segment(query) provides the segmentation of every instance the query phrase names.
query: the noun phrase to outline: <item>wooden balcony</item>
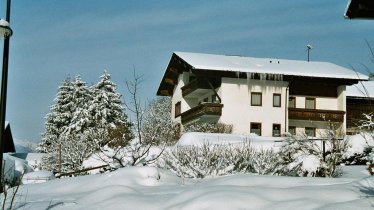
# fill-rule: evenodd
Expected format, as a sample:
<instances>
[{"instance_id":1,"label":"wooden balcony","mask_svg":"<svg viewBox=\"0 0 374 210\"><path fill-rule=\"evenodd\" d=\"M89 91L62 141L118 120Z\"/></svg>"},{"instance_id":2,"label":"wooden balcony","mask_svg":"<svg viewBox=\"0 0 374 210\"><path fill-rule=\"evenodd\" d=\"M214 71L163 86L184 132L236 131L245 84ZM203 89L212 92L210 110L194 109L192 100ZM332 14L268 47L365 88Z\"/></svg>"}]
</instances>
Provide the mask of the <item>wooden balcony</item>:
<instances>
[{"instance_id":1,"label":"wooden balcony","mask_svg":"<svg viewBox=\"0 0 374 210\"><path fill-rule=\"evenodd\" d=\"M215 79L207 79L197 78L184 86L180 89L182 89L182 96L188 98L198 97L207 93L212 90L212 86L214 89L219 87L220 86L220 82Z\"/></svg>"},{"instance_id":2,"label":"wooden balcony","mask_svg":"<svg viewBox=\"0 0 374 210\"><path fill-rule=\"evenodd\" d=\"M181 114L181 118L182 124L184 124L192 121L211 122L217 122L219 118L222 114L222 110L223 104L213 103L203 103Z\"/></svg>"},{"instance_id":3,"label":"wooden balcony","mask_svg":"<svg viewBox=\"0 0 374 210\"><path fill-rule=\"evenodd\" d=\"M309 109L293 108L289 108L288 111L288 119L299 120L322 121L339 122L343 122L345 113L344 111L333 110L329 110Z\"/></svg>"}]
</instances>

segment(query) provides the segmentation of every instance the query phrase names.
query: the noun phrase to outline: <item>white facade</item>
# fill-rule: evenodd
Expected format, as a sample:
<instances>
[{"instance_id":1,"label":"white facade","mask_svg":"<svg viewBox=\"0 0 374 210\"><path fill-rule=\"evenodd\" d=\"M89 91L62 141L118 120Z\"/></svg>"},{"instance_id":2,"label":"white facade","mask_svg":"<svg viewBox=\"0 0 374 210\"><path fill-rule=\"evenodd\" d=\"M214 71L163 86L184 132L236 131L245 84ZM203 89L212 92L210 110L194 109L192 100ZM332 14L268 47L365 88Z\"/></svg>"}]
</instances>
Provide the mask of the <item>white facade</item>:
<instances>
[{"instance_id":1,"label":"white facade","mask_svg":"<svg viewBox=\"0 0 374 210\"><path fill-rule=\"evenodd\" d=\"M233 124L233 132L239 134L250 134L250 127L251 123L261 123L261 135L266 136L272 136L272 128L273 124L280 124L281 130L284 130L286 121L286 113L285 109L286 105L286 96L287 82L275 81L269 81L251 80L232 78L222 78L222 84L218 92L221 96L224 106L222 110L222 115L219 121L226 124ZM262 106L251 106L251 93L253 92L262 94ZM281 94L281 107L273 107L273 94Z\"/></svg>"},{"instance_id":2,"label":"white facade","mask_svg":"<svg viewBox=\"0 0 374 210\"><path fill-rule=\"evenodd\" d=\"M297 134L301 135L305 133L305 127L315 128L315 134L318 138L324 135L328 126L328 121L292 120L288 119L288 102L289 98L288 87L289 82L283 81L252 80L235 78L222 78L221 86L216 90L222 101L223 106L222 110L222 114L217 122L233 125L233 133L238 134L247 134L251 133L251 123L261 123L261 136L273 136L273 125L280 125L280 134L287 134L289 126L295 127ZM175 105L180 101L181 107L181 113L185 112L201 103L204 103L204 99L211 103L214 93L211 89L198 97L191 99L182 98L182 92L181 88L188 83L189 73L185 72L178 77L178 83L175 87L172 98L173 107L172 114L174 121L181 123L181 117L175 117ZM337 111L338 110L345 111L345 86L338 87L338 97L320 97L293 95L296 99L296 108L305 109L305 98L315 98L316 104L316 109ZM262 93L262 102L261 106L251 106L251 93ZM274 94L279 94L281 99L281 103L279 107L273 107L273 98ZM345 129L345 120L339 127Z\"/></svg>"}]
</instances>

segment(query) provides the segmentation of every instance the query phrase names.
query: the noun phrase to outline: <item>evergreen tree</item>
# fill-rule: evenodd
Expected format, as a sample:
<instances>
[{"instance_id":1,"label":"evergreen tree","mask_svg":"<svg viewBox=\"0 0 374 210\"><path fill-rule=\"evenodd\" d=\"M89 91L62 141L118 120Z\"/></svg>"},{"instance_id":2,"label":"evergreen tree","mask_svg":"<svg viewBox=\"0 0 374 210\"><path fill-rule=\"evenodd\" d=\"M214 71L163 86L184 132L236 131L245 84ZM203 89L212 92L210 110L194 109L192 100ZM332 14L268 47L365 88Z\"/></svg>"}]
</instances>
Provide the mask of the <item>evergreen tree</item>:
<instances>
[{"instance_id":1,"label":"evergreen tree","mask_svg":"<svg viewBox=\"0 0 374 210\"><path fill-rule=\"evenodd\" d=\"M110 74L105 70L103 75L100 77L101 79L93 88L93 97L92 102L90 105L89 110L93 118L96 127L101 128L107 130L109 134L109 138L106 138L111 142L107 142L103 139L101 143L103 145L108 143L112 146L125 146L129 140L133 138L131 131L132 124L128 121L128 117L124 111L124 107L122 105L121 95L117 92L116 88L116 84L111 81Z\"/></svg>"},{"instance_id":2,"label":"evergreen tree","mask_svg":"<svg viewBox=\"0 0 374 210\"><path fill-rule=\"evenodd\" d=\"M69 172L79 170L83 161L95 152L100 151L104 145L115 148L122 148L127 145L133 137L131 130L131 125L122 105L121 96L116 90L116 86L110 79L110 75L105 71L100 80L97 84L90 87L87 86L80 76L76 76L73 82L68 79L59 87L57 95L51 108L51 112L47 114L46 129L40 147L42 151L47 153L47 156L43 159L41 167L44 169L62 172Z\"/></svg>"},{"instance_id":3,"label":"evergreen tree","mask_svg":"<svg viewBox=\"0 0 374 210\"><path fill-rule=\"evenodd\" d=\"M74 106L73 111L72 109L73 115L71 121L64 131L65 134L72 134L70 133L80 134L84 133L90 127L94 126L93 117L89 111L89 107L92 102L93 98L93 93L90 88L86 84L86 83L82 81L80 76L78 75L73 83L72 99L71 102Z\"/></svg>"},{"instance_id":4,"label":"evergreen tree","mask_svg":"<svg viewBox=\"0 0 374 210\"><path fill-rule=\"evenodd\" d=\"M66 127L70 125L73 115L74 109L75 111L75 106L73 102L73 90L74 92L73 84L68 76L68 78L65 78L61 86L59 86L54 103L51 107L49 112L46 117L45 130L42 137L42 142L40 145L40 150L47 153L51 151L52 143L56 141L64 131Z\"/></svg>"},{"instance_id":5,"label":"evergreen tree","mask_svg":"<svg viewBox=\"0 0 374 210\"><path fill-rule=\"evenodd\" d=\"M80 76L76 76L73 82L66 78L62 86L60 86L55 100L55 104L51 106L51 112L47 115L46 130L43 136L43 140L40 149L48 155L42 160L42 169L65 172L77 170L83 158L89 155L87 151L94 151L93 143L88 141L88 129L93 126L92 119L88 111L88 105L92 99L92 94L86 83L82 81ZM71 157L80 157L82 158L72 160ZM87 148L83 152L82 148Z\"/></svg>"}]
</instances>

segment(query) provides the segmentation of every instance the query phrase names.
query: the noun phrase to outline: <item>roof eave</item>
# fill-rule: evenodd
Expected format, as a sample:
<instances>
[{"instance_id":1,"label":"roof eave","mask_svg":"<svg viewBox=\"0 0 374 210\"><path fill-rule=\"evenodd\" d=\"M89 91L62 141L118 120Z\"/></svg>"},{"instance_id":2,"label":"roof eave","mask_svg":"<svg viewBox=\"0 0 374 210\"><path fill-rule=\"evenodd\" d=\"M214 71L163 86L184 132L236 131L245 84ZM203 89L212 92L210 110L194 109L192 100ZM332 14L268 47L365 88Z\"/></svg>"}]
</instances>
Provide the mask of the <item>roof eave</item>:
<instances>
[{"instance_id":1,"label":"roof eave","mask_svg":"<svg viewBox=\"0 0 374 210\"><path fill-rule=\"evenodd\" d=\"M158 96L172 96L174 88L177 82L179 75L180 74L185 71L189 71L190 69L194 69L193 67L181 58L174 52L172 55L163 77L160 83L157 93Z\"/></svg>"}]
</instances>

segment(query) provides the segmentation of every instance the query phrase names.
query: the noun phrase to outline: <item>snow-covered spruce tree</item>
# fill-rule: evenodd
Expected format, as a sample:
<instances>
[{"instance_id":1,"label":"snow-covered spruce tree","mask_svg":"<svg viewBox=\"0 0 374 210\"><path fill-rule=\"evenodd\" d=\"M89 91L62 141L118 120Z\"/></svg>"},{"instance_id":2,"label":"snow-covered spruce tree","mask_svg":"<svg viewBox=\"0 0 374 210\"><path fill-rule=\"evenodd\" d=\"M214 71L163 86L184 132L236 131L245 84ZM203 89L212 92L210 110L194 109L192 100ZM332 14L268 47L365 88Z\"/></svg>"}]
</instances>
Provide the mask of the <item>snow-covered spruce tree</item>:
<instances>
[{"instance_id":1,"label":"snow-covered spruce tree","mask_svg":"<svg viewBox=\"0 0 374 210\"><path fill-rule=\"evenodd\" d=\"M87 130L94 125L93 123L93 119L88 111L88 102L92 100L92 93L85 83L81 80L80 76L76 76L74 81L69 83L65 82L66 85L59 89L65 90L57 93L56 104L52 106L52 114L48 114L47 117L46 132L43 136L51 136L49 127L57 126L59 134L52 137L54 138L49 138L48 147L46 147L46 141L43 141L41 148L48 148L42 150L48 154L43 159L41 165L43 169L62 172L69 172L79 170L80 166L76 163L72 164L72 162L81 161L81 159L71 160L70 157L80 155L87 156L86 152L81 149L88 142L81 139L87 139ZM48 121L48 118L57 116L62 116L64 124L59 123L60 119L57 117L58 121ZM60 115L53 114L55 107L62 107ZM62 98L60 92L64 93Z\"/></svg>"},{"instance_id":2,"label":"snow-covered spruce tree","mask_svg":"<svg viewBox=\"0 0 374 210\"><path fill-rule=\"evenodd\" d=\"M110 74L105 70L103 75L100 77L101 79L93 88L93 98L88 108L90 113L93 117L94 123L96 128L102 128L108 131L109 138L107 140L100 142L100 145L103 146L107 144L110 146L125 146L133 137L131 130L132 123L130 123L122 105L121 95L117 92L116 88L116 84L111 81Z\"/></svg>"},{"instance_id":3,"label":"snow-covered spruce tree","mask_svg":"<svg viewBox=\"0 0 374 210\"><path fill-rule=\"evenodd\" d=\"M89 110L89 106L91 105L93 98L93 91L88 87L84 81L82 81L80 76L78 75L73 83L72 102L75 107L72 119L69 125L64 131L64 134L82 134L86 130L91 127L95 125L94 119Z\"/></svg>"},{"instance_id":4,"label":"snow-covered spruce tree","mask_svg":"<svg viewBox=\"0 0 374 210\"><path fill-rule=\"evenodd\" d=\"M73 116L73 112L75 111L75 105L73 99L73 94L74 88L72 82L68 76L59 87L56 96L54 100L54 104L50 107L50 112L46 115L45 130L42 136L42 141L39 146L39 150L43 152L48 153L52 151L53 147L52 143L56 141L59 137L70 124Z\"/></svg>"},{"instance_id":5,"label":"snow-covered spruce tree","mask_svg":"<svg viewBox=\"0 0 374 210\"><path fill-rule=\"evenodd\" d=\"M145 142L154 142L159 145L164 144L171 145L176 143L180 136L180 129L179 124L173 123L171 119L171 97L158 97L148 103L148 107L145 113L143 126L142 129L143 138Z\"/></svg>"}]
</instances>

